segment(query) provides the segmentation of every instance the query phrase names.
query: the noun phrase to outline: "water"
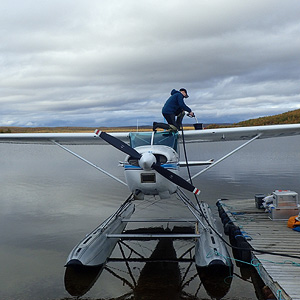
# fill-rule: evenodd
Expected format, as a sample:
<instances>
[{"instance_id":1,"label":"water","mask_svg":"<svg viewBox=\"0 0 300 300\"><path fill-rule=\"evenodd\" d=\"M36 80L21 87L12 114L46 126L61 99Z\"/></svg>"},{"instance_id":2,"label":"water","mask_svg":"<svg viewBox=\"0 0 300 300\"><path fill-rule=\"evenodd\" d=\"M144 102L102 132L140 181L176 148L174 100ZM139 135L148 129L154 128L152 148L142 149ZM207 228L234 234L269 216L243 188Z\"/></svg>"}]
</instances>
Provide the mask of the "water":
<instances>
[{"instance_id":1,"label":"water","mask_svg":"<svg viewBox=\"0 0 300 300\"><path fill-rule=\"evenodd\" d=\"M118 208L129 194L128 189L55 146L0 144L1 185L0 202L0 258L1 264L0 277L0 299L14 300L57 299L72 298L65 289L64 283L65 263L70 250L88 233ZM299 192L300 155L299 150L300 140L297 136L256 141L194 180L194 185L202 189L200 199L209 202L213 208L218 198L241 199L254 198L255 193L269 193L276 189L289 189ZM90 290L84 297L91 299L131 299L131 290L125 282L111 275L113 271L128 281L139 283L135 293L145 296L151 291L144 286L147 268L143 271L144 263L131 263L132 275L128 275L127 266L123 263L110 263L110 272L105 270ZM72 150L124 180L122 169L117 166L118 161L123 160L125 156L109 146L71 146ZM242 142L220 142L188 145L188 155L190 160L218 159L238 146ZM222 299L256 299L253 284L238 277L239 269L235 267L235 273L228 294ZM163 268L150 272L152 282L158 290L170 283L170 274L175 274L174 279L182 278L187 264L177 266L171 265L169 269ZM137 209L144 214L157 216L171 205L172 213L180 217L182 210L178 203L164 202L137 204ZM190 279L196 272L192 266L187 275L184 291L185 296L197 294L198 299L210 299L202 285L197 292L200 283L198 277ZM155 242L136 242L133 246L145 255L150 255ZM177 241L173 244L179 251L187 247L186 243ZM199 171L199 167L193 167L192 173ZM169 243L165 248L173 251ZM182 169L182 176L187 173Z\"/></svg>"}]
</instances>

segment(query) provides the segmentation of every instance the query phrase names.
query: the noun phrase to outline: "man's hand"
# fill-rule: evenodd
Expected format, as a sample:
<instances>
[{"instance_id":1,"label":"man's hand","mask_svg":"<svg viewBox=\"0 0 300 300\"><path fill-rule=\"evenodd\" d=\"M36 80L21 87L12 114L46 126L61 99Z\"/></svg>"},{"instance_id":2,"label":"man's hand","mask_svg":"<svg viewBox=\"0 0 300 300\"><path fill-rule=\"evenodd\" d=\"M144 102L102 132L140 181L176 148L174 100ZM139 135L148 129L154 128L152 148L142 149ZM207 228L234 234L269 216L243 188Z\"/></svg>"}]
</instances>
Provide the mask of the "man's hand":
<instances>
[{"instance_id":1,"label":"man's hand","mask_svg":"<svg viewBox=\"0 0 300 300\"><path fill-rule=\"evenodd\" d=\"M195 116L194 112L191 111L188 115L188 116L192 117L196 117Z\"/></svg>"}]
</instances>

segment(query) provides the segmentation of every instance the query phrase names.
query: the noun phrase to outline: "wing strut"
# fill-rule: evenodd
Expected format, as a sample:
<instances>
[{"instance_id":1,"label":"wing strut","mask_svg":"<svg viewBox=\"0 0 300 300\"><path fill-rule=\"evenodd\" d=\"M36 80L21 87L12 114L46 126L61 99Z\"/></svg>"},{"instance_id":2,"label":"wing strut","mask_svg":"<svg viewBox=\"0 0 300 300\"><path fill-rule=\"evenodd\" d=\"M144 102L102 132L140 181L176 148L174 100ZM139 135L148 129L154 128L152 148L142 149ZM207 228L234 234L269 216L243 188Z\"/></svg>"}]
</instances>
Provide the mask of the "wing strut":
<instances>
[{"instance_id":1,"label":"wing strut","mask_svg":"<svg viewBox=\"0 0 300 300\"><path fill-rule=\"evenodd\" d=\"M103 169L90 162L84 158L74 152L62 145L53 140L51 140L51 142L73 155L86 163L100 171L106 175L117 181L122 184L127 186L127 184L118 178L113 175L109 173Z\"/></svg>"},{"instance_id":2,"label":"wing strut","mask_svg":"<svg viewBox=\"0 0 300 300\"><path fill-rule=\"evenodd\" d=\"M191 179L193 179L203 173L207 171L211 168L213 167L230 156L241 149L249 144L260 137L263 134L261 133L257 135L250 140L249 140L245 143L240 146L232 151L215 162L199 172L192 176Z\"/></svg>"}]
</instances>

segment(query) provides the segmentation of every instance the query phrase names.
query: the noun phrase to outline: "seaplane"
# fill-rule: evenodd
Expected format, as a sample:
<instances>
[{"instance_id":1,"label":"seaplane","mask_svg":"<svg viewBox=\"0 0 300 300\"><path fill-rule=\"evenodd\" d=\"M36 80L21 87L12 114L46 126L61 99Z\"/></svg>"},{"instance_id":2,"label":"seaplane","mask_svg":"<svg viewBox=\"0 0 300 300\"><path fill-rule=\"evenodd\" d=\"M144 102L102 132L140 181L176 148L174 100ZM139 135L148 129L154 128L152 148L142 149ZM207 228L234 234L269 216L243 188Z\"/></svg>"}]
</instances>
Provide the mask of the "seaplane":
<instances>
[{"instance_id":1,"label":"seaplane","mask_svg":"<svg viewBox=\"0 0 300 300\"><path fill-rule=\"evenodd\" d=\"M97 278L101 273L109 260L114 249L119 242L132 239L139 240L168 240L185 239L192 242L192 258L201 279L209 274L213 274L214 277L221 276L223 280L232 273L233 266L228 249L221 234L217 229L212 211L208 204L204 201L199 199L202 191L193 185L193 179L206 172L230 156L256 140L275 137L300 135L300 124L286 124L278 125L208 129L183 130L179 131L165 130L165 126L157 127L152 131L108 133L97 129L90 133L46 133L0 134L0 143L27 143L52 144L57 146L103 173L120 184L128 186L129 195L116 212L109 217L80 241L70 253L66 261L66 282L67 290L72 290L72 284L70 284L70 272L73 274L85 268L97 268ZM124 153L126 158L118 164L124 169L125 182L71 150L68 145L109 145ZM153 215L150 219L134 220L135 210L135 203L146 198L162 200L176 195L176 200L182 202L192 217L188 219L175 219L169 216L164 219L156 219ZM217 160L212 159L201 161L180 161L179 145L189 143L238 141L242 141L238 147ZM147 222L184 223L193 224L191 231L185 232L175 231L149 232L126 230L127 223L139 221L143 223ZM195 167L201 167L201 170L185 179L180 174L180 167ZM69 292L74 296L80 296L85 293L88 287L84 287L84 292Z\"/></svg>"}]
</instances>

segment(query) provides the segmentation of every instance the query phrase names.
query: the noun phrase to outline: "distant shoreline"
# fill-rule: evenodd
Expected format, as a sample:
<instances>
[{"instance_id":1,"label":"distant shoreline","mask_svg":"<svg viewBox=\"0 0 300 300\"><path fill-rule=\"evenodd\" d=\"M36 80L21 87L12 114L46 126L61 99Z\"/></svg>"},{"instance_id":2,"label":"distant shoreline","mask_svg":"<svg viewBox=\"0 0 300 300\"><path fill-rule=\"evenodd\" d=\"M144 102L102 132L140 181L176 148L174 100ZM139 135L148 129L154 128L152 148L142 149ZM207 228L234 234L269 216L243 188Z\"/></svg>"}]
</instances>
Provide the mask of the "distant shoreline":
<instances>
[{"instance_id":1,"label":"distant shoreline","mask_svg":"<svg viewBox=\"0 0 300 300\"><path fill-rule=\"evenodd\" d=\"M88 133L93 132L98 129L109 132L133 132L138 130L147 131L152 131L152 126L140 126L137 128L136 126L114 127L81 127L77 126L53 127L24 127L4 126L0 126L0 133L66 133ZM258 126L270 125L285 124L300 124L300 109L290 111L280 114L272 116L260 117L255 119L251 119L243 121L236 123L211 123L203 124L203 127L207 129L211 129L229 127L235 127ZM184 127L185 130L189 130L194 129L193 124L185 124Z\"/></svg>"},{"instance_id":2,"label":"distant shoreline","mask_svg":"<svg viewBox=\"0 0 300 300\"><path fill-rule=\"evenodd\" d=\"M88 133L93 132L97 129L110 132L133 132L139 130L148 131L152 131L152 126L140 126L137 128L136 126L116 127L81 127L77 126L53 127L26 127L4 126L0 126L0 133L66 133L71 132L76 133ZM280 114L272 116L261 117L240 122L236 123L211 123L203 124L203 127L207 129L211 129L229 127L262 126L266 125L289 124L300 124L300 109L296 110L290 111ZM193 124L185 124L184 127L185 130L189 130L194 129Z\"/></svg>"}]
</instances>

